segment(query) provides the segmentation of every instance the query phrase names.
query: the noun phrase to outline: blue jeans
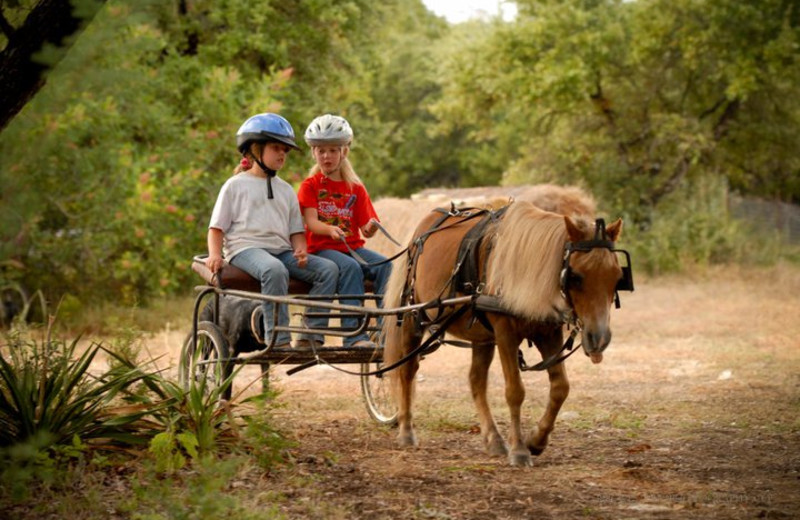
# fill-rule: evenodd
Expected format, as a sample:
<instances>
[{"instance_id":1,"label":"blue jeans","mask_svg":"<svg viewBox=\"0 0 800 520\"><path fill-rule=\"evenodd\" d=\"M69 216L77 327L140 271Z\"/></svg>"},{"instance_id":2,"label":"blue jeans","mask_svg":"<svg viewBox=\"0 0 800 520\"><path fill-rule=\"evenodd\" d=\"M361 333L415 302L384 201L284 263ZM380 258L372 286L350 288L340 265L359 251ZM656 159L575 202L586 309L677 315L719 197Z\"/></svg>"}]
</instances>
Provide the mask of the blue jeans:
<instances>
[{"instance_id":1,"label":"blue jeans","mask_svg":"<svg viewBox=\"0 0 800 520\"><path fill-rule=\"evenodd\" d=\"M242 251L229 260L231 264L241 269L260 281L262 294L278 296L287 295L290 276L313 285L309 295L335 294L338 276L338 266L329 260L308 254L308 265L304 268L300 268L291 251L285 251L277 254L273 254L264 249L252 248ZM265 340L268 344L272 334L274 303L265 301L262 305L265 330ZM288 306L280 303L278 313L278 326L289 326ZM328 317L318 317L307 319L309 327L319 329L328 328ZM277 346L288 342L292 339L288 332L278 332L276 339ZM324 342L324 336L320 334L309 335L301 334L300 338ZM309 312L330 312L324 309L309 308Z\"/></svg>"},{"instance_id":2,"label":"blue jeans","mask_svg":"<svg viewBox=\"0 0 800 520\"><path fill-rule=\"evenodd\" d=\"M388 262L375 266L364 266L348 254L334 250L326 249L314 253L318 256L332 261L338 266L339 276L336 292L341 295L359 295L364 294L364 279L374 281L375 294L384 295L386 284L391 273L392 264ZM384 256L365 248L359 248L354 251L366 262L372 264L385 260ZM358 327L359 318L346 318L342 320L342 327L354 329ZM368 339L367 332L357 336L344 339L343 344L347 346L359 341ZM360 306L363 301L354 299L341 299L341 304Z\"/></svg>"}]
</instances>

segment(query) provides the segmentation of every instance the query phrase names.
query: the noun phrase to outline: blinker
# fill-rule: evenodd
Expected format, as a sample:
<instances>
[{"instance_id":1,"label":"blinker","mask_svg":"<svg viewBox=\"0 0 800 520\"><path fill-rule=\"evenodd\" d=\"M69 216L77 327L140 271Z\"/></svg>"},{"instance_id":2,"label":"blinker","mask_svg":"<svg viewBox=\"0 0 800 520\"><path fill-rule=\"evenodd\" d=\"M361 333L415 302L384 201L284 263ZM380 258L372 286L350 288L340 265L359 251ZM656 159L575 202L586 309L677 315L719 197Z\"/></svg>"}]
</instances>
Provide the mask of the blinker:
<instances>
[{"instance_id":1,"label":"blinker","mask_svg":"<svg viewBox=\"0 0 800 520\"><path fill-rule=\"evenodd\" d=\"M572 305L569 294L570 282L573 278L569 262L571 254L575 251L588 252L597 248L606 248L617 255L622 274L615 287L615 307L620 308L619 291L634 291L634 286L631 261L629 251L622 249L617 249L614 242L608 239L605 228L605 223L603 219L596 219L595 228L595 234L592 240L573 242L567 242L565 246L564 255L560 277L561 293L570 305Z\"/></svg>"}]
</instances>

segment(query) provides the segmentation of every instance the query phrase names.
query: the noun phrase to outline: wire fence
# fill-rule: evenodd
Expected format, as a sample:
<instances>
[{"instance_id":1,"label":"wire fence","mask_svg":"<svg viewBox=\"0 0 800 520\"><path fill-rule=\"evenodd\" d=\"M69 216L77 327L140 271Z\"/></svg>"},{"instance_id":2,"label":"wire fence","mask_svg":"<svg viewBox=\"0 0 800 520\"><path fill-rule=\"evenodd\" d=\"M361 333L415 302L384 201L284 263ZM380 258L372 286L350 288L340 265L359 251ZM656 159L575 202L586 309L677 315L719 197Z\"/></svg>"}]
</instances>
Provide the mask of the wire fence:
<instances>
[{"instance_id":1,"label":"wire fence","mask_svg":"<svg viewBox=\"0 0 800 520\"><path fill-rule=\"evenodd\" d=\"M730 213L733 217L749 221L761 228L777 230L788 243L796 244L800 243L800 206L779 201L774 201L751 197L743 197L731 194L728 200Z\"/></svg>"}]
</instances>

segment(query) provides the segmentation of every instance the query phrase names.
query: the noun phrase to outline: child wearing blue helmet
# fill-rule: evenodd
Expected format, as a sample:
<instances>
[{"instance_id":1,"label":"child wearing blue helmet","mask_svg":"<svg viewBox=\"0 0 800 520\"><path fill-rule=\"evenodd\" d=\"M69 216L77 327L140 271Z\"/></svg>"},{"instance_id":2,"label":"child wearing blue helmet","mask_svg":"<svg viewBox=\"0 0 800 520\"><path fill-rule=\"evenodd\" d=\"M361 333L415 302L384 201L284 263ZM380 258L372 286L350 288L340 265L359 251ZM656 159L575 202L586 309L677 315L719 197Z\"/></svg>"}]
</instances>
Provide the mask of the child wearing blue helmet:
<instances>
[{"instance_id":1,"label":"child wearing blue helmet","mask_svg":"<svg viewBox=\"0 0 800 520\"><path fill-rule=\"evenodd\" d=\"M288 294L289 276L312 284L311 295L332 294L336 292L338 268L334 262L307 253L304 225L297 198L292 186L276 174L285 163L287 154L293 149L297 149L293 128L286 119L272 112L254 115L242 124L237 133L237 148L244 158L233 175L222 186L213 210L208 229L208 257L205 263L214 274L223 266L224 259L260 281L262 294L279 296ZM268 342L272 335L274 303L264 301L263 308L265 338ZM287 306L281 303L278 307L278 324L285 327L290 323ZM328 319L324 316L307 319L309 327L316 329L326 328ZM287 346L291 340L289 332L279 332L274 343L279 346ZM323 335L302 335L299 342L306 344L312 341L323 344ZM322 309L312 309L316 314Z\"/></svg>"}]
</instances>

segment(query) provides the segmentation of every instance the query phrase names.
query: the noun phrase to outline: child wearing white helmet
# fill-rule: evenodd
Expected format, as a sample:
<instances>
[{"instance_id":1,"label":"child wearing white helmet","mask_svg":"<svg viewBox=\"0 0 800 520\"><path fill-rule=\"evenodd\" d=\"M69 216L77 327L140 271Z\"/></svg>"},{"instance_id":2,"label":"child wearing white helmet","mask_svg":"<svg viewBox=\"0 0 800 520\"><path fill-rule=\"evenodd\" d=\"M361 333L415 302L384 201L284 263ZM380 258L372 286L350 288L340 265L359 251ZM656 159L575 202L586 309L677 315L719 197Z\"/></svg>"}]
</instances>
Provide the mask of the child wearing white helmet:
<instances>
[{"instance_id":1,"label":"child wearing white helmet","mask_svg":"<svg viewBox=\"0 0 800 520\"><path fill-rule=\"evenodd\" d=\"M391 269L391 264L381 255L364 247L365 241L362 235L368 239L376 233L378 219L366 188L354 171L348 157L353 136L353 132L347 120L340 116L325 114L314 119L305 131L305 140L311 148L315 163L308 176L300 186L298 197L308 232L306 236L310 253L335 262L339 269L337 293L347 295L359 295L364 293L364 279L373 280L376 294L383 294ZM344 346L370 346L371 342L365 333L357 336L344 339ZM343 319L343 328L357 328L357 318ZM361 300L355 299L351 300L343 299L342 304L361 305Z\"/></svg>"},{"instance_id":2,"label":"child wearing white helmet","mask_svg":"<svg viewBox=\"0 0 800 520\"><path fill-rule=\"evenodd\" d=\"M312 284L311 294L333 294L336 290L338 267L332 261L308 254L304 227L297 198L292 186L277 175L291 149L297 149L294 132L288 121L278 114L265 113L254 116L245 121L237 132L237 147L243 158L234 175L225 182L220 191L209 222L207 267L215 274L224 264L223 258L260 281L262 294L281 296L287 294L290 276ZM265 342L272 338L274 303L264 301L263 308ZM278 305L278 326L290 325L287 305ZM327 327L327 317L308 318L310 328L321 329ZM277 333L274 345L287 346L291 338L288 332ZM301 335L301 343L313 341L323 344L323 335ZM312 309L316 314L322 309Z\"/></svg>"}]
</instances>

